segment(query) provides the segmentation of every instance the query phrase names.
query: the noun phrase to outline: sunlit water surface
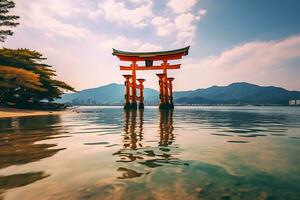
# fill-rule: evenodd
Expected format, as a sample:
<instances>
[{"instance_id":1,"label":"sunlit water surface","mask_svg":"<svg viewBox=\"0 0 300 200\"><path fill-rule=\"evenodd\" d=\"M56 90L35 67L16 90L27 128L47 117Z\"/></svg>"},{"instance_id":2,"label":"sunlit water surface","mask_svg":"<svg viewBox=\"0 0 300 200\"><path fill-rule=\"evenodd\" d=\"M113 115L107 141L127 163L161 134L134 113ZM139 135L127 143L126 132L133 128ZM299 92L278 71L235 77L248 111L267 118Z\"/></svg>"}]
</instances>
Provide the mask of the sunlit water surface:
<instances>
[{"instance_id":1,"label":"sunlit water surface","mask_svg":"<svg viewBox=\"0 0 300 200\"><path fill-rule=\"evenodd\" d=\"M74 112L62 115L44 116L9 119L0 119L0 199L105 199L243 199L300 199L300 107L179 107L172 112L161 112L156 108L148 108L141 112L124 112L122 108L96 107L80 107Z\"/></svg>"}]
</instances>

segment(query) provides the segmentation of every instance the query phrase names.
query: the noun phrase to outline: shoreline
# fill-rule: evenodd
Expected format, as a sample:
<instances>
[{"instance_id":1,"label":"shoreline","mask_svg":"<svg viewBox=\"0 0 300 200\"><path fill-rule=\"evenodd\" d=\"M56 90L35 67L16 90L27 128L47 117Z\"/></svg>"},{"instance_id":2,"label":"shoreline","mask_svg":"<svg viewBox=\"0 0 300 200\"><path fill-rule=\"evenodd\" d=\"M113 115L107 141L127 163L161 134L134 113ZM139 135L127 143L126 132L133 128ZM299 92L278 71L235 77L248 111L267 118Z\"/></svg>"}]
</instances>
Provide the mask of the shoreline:
<instances>
[{"instance_id":1,"label":"shoreline","mask_svg":"<svg viewBox=\"0 0 300 200\"><path fill-rule=\"evenodd\" d=\"M13 118L31 116L40 116L51 115L55 115L67 113L71 112L71 110L69 109L64 110L60 111L54 111L34 110L24 109L6 108L0 108L0 119L7 118Z\"/></svg>"}]
</instances>

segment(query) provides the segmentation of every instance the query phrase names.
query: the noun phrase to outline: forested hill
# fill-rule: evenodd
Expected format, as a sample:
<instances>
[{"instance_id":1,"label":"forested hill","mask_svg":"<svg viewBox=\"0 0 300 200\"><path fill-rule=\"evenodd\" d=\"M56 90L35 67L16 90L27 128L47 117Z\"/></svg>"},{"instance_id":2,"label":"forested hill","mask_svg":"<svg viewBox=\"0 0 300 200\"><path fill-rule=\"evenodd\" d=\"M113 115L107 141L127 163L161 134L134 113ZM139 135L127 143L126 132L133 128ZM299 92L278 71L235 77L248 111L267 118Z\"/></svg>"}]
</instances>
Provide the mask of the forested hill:
<instances>
[{"instance_id":1,"label":"forested hill","mask_svg":"<svg viewBox=\"0 0 300 200\"><path fill-rule=\"evenodd\" d=\"M204 89L200 89L189 91L175 92L176 103L185 104L213 104L217 103L228 104L281 104L288 104L288 101L294 99L300 99L300 91L289 91L285 89L279 87L269 86L260 86L248 83L242 82L240 83L233 83L227 86L214 86Z\"/></svg>"},{"instance_id":2,"label":"forested hill","mask_svg":"<svg viewBox=\"0 0 300 200\"><path fill-rule=\"evenodd\" d=\"M58 102L63 103L71 103L73 102L81 104L90 104L94 103L101 104L116 104L121 103L124 99L125 89L124 85L120 84L113 83L111 84L110 84L95 88L83 90L77 93L66 94L62 96L62 99L58 100ZM157 103L158 99L158 94L156 90L148 88L145 88L144 92L145 100L145 101L149 101L151 103Z\"/></svg>"}]
</instances>

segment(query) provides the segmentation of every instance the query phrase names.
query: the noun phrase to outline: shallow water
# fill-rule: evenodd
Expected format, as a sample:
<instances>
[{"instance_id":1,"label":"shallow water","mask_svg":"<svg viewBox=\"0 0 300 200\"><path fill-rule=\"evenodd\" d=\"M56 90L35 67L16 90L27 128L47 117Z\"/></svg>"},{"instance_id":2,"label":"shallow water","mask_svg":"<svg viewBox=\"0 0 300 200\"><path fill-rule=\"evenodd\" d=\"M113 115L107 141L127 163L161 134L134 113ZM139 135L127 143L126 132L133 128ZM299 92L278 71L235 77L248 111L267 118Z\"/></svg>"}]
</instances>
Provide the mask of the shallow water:
<instances>
[{"instance_id":1,"label":"shallow water","mask_svg":"<svg viewBox=\"0 0 300 200\"><path fill-rule=\"evenodd\" d=\"M141 112L126 112L121 108L97 107L81 107L71 114L7 119L0 119L0 199L128 199L274 199L300 199L300 108L292 107L178 107L172 112L161 112L156 108L148 108Z\"/></svg>"}]
</instances>

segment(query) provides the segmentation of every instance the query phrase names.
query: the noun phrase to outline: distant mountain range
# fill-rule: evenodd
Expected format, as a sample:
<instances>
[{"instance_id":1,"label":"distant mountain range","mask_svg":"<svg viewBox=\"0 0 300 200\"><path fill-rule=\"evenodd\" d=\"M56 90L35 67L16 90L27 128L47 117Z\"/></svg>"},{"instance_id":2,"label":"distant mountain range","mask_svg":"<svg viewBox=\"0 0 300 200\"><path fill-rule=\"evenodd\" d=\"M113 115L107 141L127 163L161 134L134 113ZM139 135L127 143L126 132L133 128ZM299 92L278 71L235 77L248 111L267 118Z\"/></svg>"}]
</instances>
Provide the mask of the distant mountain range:
<instances>
[{"instance_id":1,"label":"distant mountain range","mask_svg":"<svg viewBox=\"0 0 300 200\"><path fill-rule=\"evenodd\" d=\"M253 104L274 104L287 105L289 100L296 99L300 99L300 91L289 91L279 87L269 86L265 87L243 82L240 83L233 83L227 86L214 86L204 89L200 89L189 91L174 92L174 101L178 104ZM91 89L83 90L77 93L66 94L57 102L65 103L86 104L122 104L124 97L124 85L114 83L111 84ZM155 89L145 88L145 102L149 104L156 104L158 101L158 93Z\"/></svg>"},{"instance_id":2,"label":"distant mountain range","mask_svg":"<svg viewBox=\"0 0 300 200\"><path fill-rule=\"evenodd\" d=\"M64 94L61 99L60 98L57 102L61 103L65 103L86 104L121 104L124 100L125 88L123 84L119 84L114 83L96 88L88 89L75 93ZM158 93L155 89L145 88L144 90L144 94L145 100L150 102L151 103L157 103L158 99Z\"/></svg>"},{"instance_id":3,"label":"distant mountain range","mask_svg":"<svg viewBox=\"0 0 300 200\"><path fill-rule=\"evenodd\" d=\"M233 83L227 86L213 86L206 89L199 89L191 91L176 92L175 94L176 98L175 102L183 104L213 104L217 103L226 104L283 104L281 105L288 104L288 100L296 99L300 99L300 91L289 91L285 89L279 87L269 86L260 86L248 83L242 82L240 83Z\"/></svg>"}]
</instances>

